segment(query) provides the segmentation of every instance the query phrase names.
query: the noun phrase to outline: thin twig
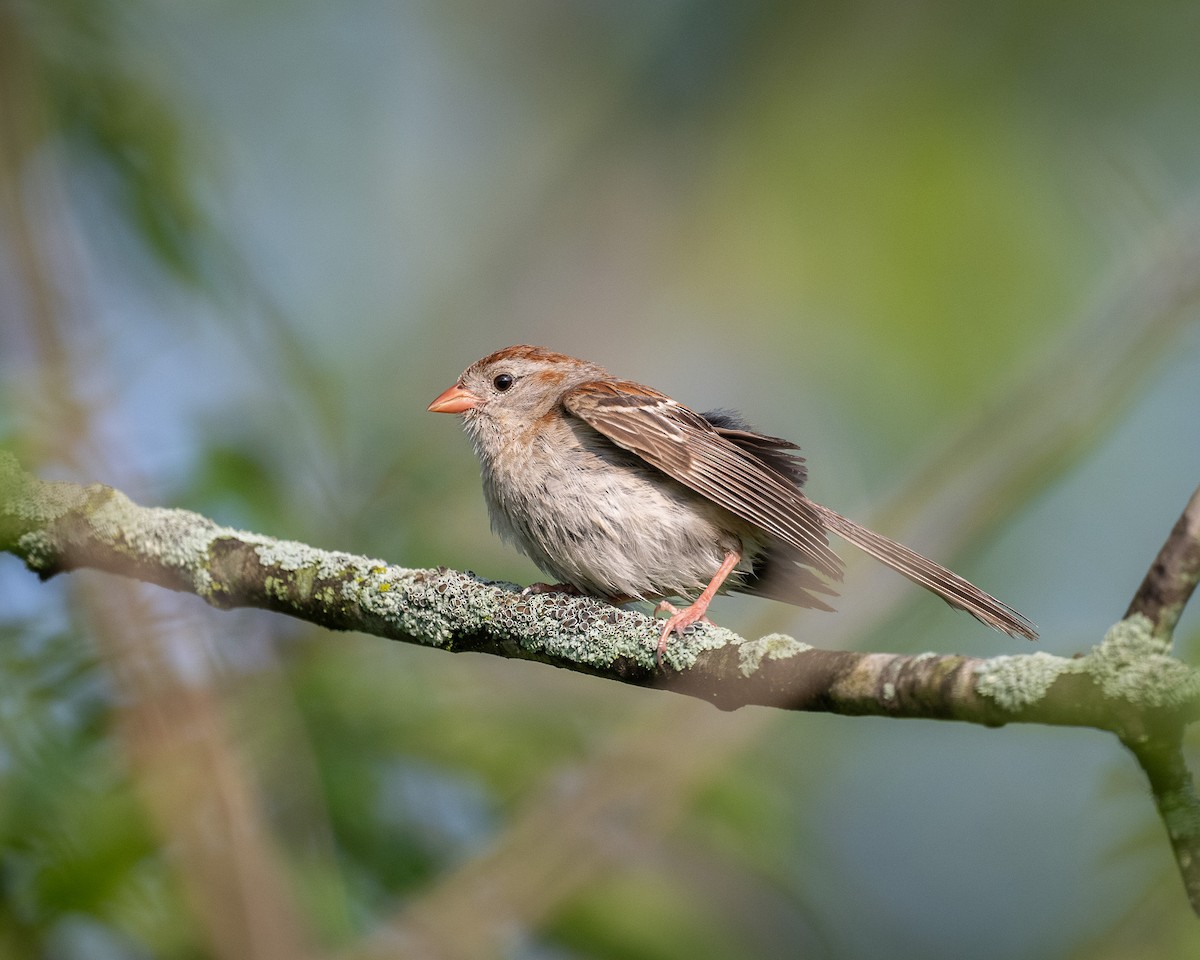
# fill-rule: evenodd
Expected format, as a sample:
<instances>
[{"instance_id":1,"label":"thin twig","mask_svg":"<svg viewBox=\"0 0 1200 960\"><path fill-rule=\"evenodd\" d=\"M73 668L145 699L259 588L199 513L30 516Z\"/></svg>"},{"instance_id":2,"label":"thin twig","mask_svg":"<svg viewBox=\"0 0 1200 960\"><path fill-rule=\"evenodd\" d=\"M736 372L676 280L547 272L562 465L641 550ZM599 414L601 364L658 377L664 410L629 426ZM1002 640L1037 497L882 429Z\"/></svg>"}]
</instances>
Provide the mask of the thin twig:
<instances>
[{"instance_id":1,"label":"thin twig","mask_svg":"<svg viewBox=\"0 0 1200 960\"><path fill-rule=\"evenodd\" d=\"M1183 610L1200 580L1200 486L1192 496L1152 564L1130 604L1125 617L1141 613L1154 624L1155 635L1170 638Z\"/></svg>"}]
</instances>

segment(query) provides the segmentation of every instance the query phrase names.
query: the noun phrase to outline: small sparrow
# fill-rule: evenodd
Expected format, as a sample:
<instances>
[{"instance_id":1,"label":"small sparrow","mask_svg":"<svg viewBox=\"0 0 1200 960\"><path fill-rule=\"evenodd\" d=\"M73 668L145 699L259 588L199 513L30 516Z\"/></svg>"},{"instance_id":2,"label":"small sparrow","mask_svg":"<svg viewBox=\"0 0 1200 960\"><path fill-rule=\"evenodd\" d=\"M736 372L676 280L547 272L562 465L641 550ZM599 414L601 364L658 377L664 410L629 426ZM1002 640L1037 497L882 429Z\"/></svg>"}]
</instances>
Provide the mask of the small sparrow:
<instances>
[{"instance_id":1,"label":"small sparrow","mask_svg":"<svg viewBox=\"0 0 1200 960\"><path fill-rule=\"evenodd\" d=\"M1025 617L951 571L807 498L801 489L808 473L794 443L755 432L734 413L698 413L647 386L616 378L600 366L535 346L515 345L478 360L428 406L428 411L461 414L481 465L482 481L493 529L564 586L537 585L535 589L571 589L619 603L653 599L670 612L658 644L659 662L673 632L681 632L703 618L714 595L728 590L768 597L803 607L833 610L819 595L835 595L826 581L841 579L843 563L828 545L827 532L835 533L982 622L1011 635L1036 639L1035 628ZM681 611L664 599L698 597Z\"/></svg>"}]
</instances>

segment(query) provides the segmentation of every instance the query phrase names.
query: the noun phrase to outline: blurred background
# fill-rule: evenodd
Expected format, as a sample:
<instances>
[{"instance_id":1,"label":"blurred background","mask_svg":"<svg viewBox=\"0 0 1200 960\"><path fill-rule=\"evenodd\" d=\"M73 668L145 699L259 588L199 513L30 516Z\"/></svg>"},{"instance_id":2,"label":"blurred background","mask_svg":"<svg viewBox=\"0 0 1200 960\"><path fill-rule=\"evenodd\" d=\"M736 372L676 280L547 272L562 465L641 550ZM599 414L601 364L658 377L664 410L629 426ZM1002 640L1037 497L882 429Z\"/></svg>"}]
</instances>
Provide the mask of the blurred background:
<instances>
[{"instance_id":1,"label":"blurred background","mask_svg":"<svg viewBox=\"0 0 1200 960\"><path fill-rule=\"evenodd\" d=\"M622 2L1 0L0 18L0 442L39 476L111 483L145 504L184 506L231 525L414 566L448 565L527 583L538 571L489 534L473 453L455 421L423 410L472 360L512 342L540 343L588 358L701 409L736 407L763 431L796 439L809 459L811 496L945 561L1040 624L1040 649L1066 656L1089 648L1119 616L1200 476L1200 57L1200 7L1191 2ZM1196 957L1200 938L1141 775L1114 739L1098 732L717 711L704 704L523 663L419 649L252 612L214 612L195 599L85 571L42 584L10 556L0 557L0 956L18 958L833 958ZM853 563L833 615L729 598L713 606L716 620L746 636L780 628L819 646L992 655L1027 652L892 575ZM1176 650L1195 662L1200 621L1193 608L1181 623Z\"/></svg>"}]
</instances>

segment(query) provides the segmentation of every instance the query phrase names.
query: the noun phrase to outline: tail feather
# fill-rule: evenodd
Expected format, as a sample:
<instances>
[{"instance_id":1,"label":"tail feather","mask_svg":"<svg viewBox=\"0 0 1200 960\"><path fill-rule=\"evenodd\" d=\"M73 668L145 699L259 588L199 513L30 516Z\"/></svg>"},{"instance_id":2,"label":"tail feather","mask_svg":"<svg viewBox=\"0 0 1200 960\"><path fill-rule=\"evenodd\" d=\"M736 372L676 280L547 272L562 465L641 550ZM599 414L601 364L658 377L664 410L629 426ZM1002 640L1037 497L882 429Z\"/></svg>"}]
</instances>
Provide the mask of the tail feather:
<instances>
[{"instance_id":1,"label":"tail feather","mask_svg":"<svg viewBox=\"0 0 1200 960\"><path fill-rule=\"evenodd\" d=\"M754 558L751 570L741 575L730 588L734 591L781 601L798 606L833 612L834 608L817 595L836 596L836 591L823 579L806 565L808 559L804 553L785 544L773 542Z\"/></svg>"},{"instance_id":2,"label":"tail feather","mask_svg":"<svg viewBox=\"0 0 1200 960\"><path fill-rule=\"evenodd\" d=\"M930 591L939 595L950 605L964 610L985 624L1011 635L1036 640L1038 635L1033 624L1017 611L978 588L960 576L897 542L864 527L830 509L809 501L826 528Z\"/></svg>"}]
</instances>

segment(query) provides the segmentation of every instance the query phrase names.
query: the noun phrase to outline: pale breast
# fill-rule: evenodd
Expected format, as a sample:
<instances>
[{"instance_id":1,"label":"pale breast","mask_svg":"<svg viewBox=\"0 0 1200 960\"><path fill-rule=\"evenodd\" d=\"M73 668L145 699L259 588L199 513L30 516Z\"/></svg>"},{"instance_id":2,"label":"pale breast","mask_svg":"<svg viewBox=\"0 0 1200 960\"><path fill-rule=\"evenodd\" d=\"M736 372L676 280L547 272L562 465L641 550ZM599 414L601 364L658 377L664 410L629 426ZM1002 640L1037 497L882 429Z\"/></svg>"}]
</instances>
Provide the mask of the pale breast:
<instances>
[{"instance_id":1,"label":"pale breast","mask_svg":"<svg viewBox=\"0 0 1200 960\"><path fill-rule=\"evenodd\" d=\"M508 468L484 467L484 489L494 530L514 544L549 576L595 595L636 597L693 596L706 586L730 550L741 550L751 531L731 514L600 438L579 445L545 444L533 437L527 450L518 453L538 459L538 471L520 470L522 455L501 457Z\"/></svg>"}]
</instances>

